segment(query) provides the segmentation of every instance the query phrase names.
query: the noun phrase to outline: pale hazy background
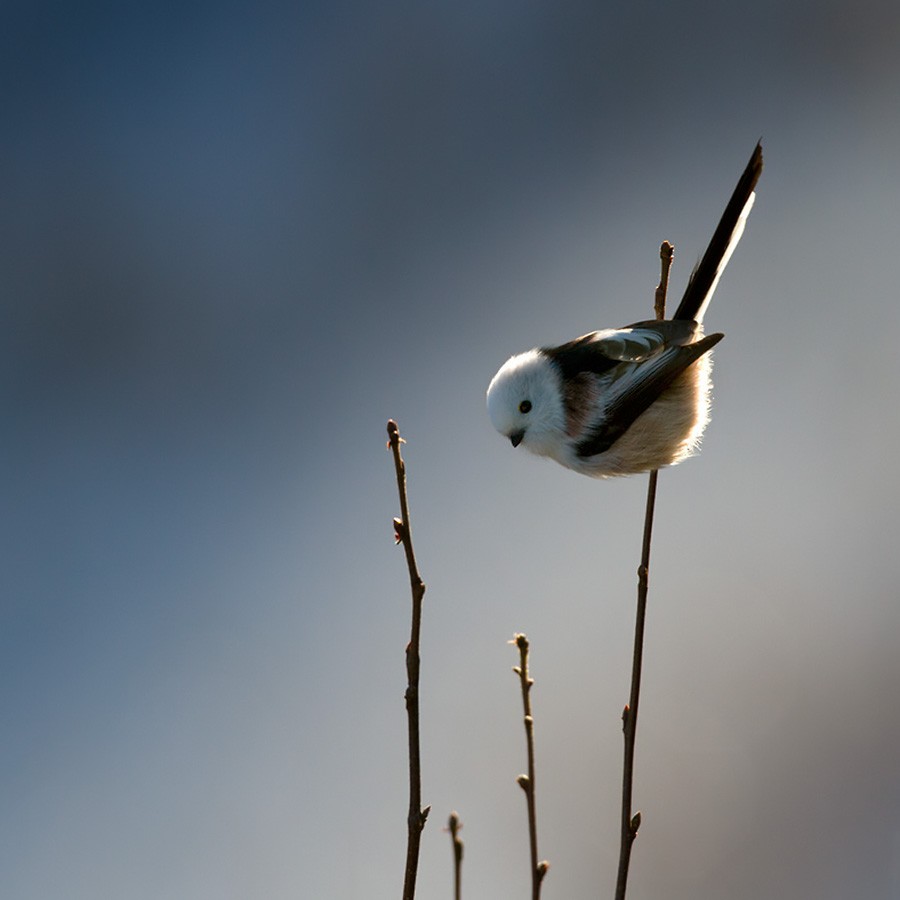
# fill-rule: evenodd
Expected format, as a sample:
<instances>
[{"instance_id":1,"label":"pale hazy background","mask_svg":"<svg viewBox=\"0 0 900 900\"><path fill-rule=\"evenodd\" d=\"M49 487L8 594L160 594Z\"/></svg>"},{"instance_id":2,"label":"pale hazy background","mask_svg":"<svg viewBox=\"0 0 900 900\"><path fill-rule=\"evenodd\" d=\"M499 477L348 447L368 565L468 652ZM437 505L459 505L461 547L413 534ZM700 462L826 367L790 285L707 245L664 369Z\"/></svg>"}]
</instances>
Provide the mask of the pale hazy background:
<instances>
[{"instance_id":1,"label":"pale hazy background","mask_svg":"<svg viewBox=\"0 0 900 900\"><path fill-rule=\"evenodd\" d=\"M756 209L706 320L728 336L717 351L714 417L701 456L660 476L635 800L645 819L634 853L629 900L838 900L900 897L900 560L898 367L900 200L900 6L890 0L737 4L636 2L53 3L4 3L0 43L3 124L0 158L2 613L0 657L0 896L20 900L396 899L402 880L407 792L403 649L408 635L409 584L390 526L398 507L384 427L395 416L405 436L416 547L427 586L422 669L424 800L435 807L424 834L418 897L451 897L447 814L455 807L465 821L465 897L478 900L528 896L525 802L514 778L526 765L512 634L524 629L533 641L541 855L551 860L545 900L611 896L618 848L621 707L626 699L645 478L599 483L513 450L491 430L482 401L489 378L511 352L650 316L661 239L676 243L676 300L758 137L767 157Z\"/></svg>"}]
</instances>

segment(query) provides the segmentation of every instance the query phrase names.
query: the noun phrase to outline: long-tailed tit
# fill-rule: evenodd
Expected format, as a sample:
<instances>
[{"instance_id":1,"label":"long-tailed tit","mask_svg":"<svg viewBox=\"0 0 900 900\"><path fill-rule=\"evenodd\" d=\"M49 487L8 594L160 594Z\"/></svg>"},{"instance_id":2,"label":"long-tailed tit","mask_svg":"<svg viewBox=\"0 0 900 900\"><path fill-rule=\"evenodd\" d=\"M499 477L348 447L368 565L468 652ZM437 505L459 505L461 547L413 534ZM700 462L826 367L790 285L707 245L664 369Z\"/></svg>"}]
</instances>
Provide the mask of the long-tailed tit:
<instances>
[{"instance_id":1,"label":"long-tailed tit","mask_svg":"<svg viewBox=\"0 0 900 900\"><path fill-rule=\"evenodd\" d=\"M633 474L680 462L695 451L709 419L711 379L711 349L724 337L722 333L703 335L702 319L724 269L740 239L755 198L754 190L762 169L762 150L758 143L732 195L706 251L692 275L672 320L638 322L625 328L596 331L559 346L533 349L508 359L491 381L487 394L488 413L495 428L512 443L588 476L601 477Z\"/></svg>"}]
</instances>

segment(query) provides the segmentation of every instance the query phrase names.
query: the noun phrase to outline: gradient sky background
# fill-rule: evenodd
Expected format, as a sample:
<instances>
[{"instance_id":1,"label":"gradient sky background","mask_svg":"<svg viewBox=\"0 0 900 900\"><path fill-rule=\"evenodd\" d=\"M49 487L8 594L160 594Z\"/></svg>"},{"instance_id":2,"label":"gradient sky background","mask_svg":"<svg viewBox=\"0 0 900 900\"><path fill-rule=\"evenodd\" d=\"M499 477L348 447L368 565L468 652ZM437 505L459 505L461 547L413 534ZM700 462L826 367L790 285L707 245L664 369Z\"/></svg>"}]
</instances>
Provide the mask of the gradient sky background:
<instances>
[{"instance_id":1,"label":"gradient sky background","mask_svg":"<svg viewBox=\"0 0 900 900\"><path fill-rule=\"evenodd\" d=\"M405 436L416 550L427 585L422 676L424 799L434 807L424 834L418 897L450 897L450 846L442 827L454 807L465 821L465 897L495 900L528 895L525 802L514 778L526 765L512 633L526 630L533 644L541 855L551 861L546 900L611 896L617 861L622 708L627 692L645 478L595 482L511 449L489 426L483 391L510 353L650 316L661 239L676 243L672 293L676 300L759 136L767 163L750 223L706 320L728 336L717 351L714 415L701 456L660 475L635 799L645 818L633 857L630 900L900 897L900 504L897 352L900 208L900 6L893 2L624 3L546 2L65 4L6 2L0 32L2 231L2 626L0 630L0 896L18 899L398 898L402 880L407 792L403 649L408 636L408 580L390 525L398 509L384 422L394 416Z\"/></svg>"}]
</instances>

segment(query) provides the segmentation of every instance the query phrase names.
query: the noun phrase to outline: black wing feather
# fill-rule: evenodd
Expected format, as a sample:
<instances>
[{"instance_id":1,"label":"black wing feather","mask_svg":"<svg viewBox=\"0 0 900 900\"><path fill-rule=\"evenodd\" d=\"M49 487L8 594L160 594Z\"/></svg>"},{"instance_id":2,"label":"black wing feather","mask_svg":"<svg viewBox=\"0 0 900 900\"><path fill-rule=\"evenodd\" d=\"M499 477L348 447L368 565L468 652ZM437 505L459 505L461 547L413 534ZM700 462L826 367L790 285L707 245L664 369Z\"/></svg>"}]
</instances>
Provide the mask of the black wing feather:
<instances>
[{"instance_id":1,"label":"black wing feather","mask_svg":"<svg viewBox=\"0 0 900 900\"><path fill-rule=\"evenodd\" d=\"M558 368L565 380L571 379L583 373L603 375L622 361L622 357L609 356L609 344L606 339L611 336L610 332L592 332L559 346L541 348L540 352L547 356ZM665 346L677 346L687 344L693 339L698 327L693 321L649 320L626 326L627 329L647 331L653 331L660 335Z\"/></svg>"}]
</instances>

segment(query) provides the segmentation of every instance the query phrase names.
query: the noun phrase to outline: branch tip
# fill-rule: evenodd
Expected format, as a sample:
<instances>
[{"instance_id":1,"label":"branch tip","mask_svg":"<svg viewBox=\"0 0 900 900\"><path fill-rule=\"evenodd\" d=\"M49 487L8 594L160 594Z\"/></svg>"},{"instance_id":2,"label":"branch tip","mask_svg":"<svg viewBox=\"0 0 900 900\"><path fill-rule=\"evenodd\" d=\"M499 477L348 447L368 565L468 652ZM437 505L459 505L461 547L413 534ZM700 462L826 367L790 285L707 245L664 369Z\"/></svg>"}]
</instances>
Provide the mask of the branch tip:
<instances>
[{"instance_id":1,"label":"branch tip","mask_svg":"<svg viewBox=\"0 0 900 900\"><path fill-rule=\"evenodd\" d=\"M387 423L387 431L389 439L387 445L388 449L394 449L400 444L406 443L405 439L400 435L398 423L390 418Z\"/></svg>"}]
</instances>

